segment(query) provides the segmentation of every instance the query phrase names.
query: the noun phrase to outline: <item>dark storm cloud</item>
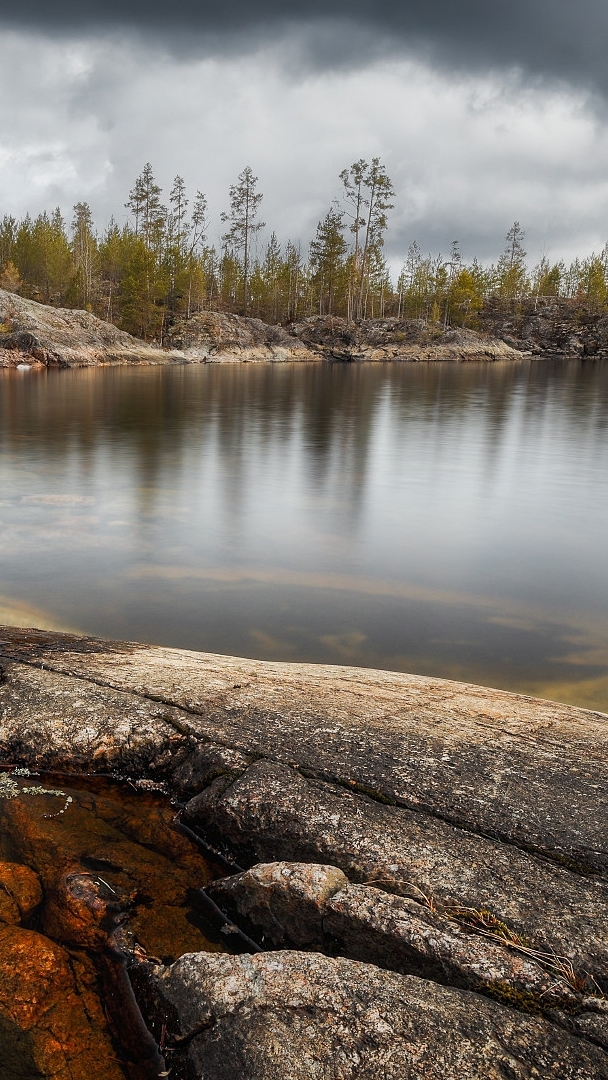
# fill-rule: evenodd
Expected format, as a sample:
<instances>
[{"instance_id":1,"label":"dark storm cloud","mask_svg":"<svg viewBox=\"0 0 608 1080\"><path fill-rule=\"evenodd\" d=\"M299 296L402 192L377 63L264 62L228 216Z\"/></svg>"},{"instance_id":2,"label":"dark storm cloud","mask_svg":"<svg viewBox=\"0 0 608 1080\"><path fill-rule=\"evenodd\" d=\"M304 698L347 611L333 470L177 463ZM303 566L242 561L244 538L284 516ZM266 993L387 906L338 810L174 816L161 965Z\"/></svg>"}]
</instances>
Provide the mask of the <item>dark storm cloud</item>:
<instances>
[{"instance_id":1,"label":"dark storm cloud","mask_svg":"<svg viewBox=\"0 0 608 1080\"><path fill-rule=\"evenodd\" d=\"M222 51L227 48L245 48L277 34L293 34L309 41L308 62L319 66L363 61L368 48L376 56L379 48L392 50L424 48L444 65L484 68L516 66L528 73L571 81L608 90L605 54L608 41L608 6L605 0L465 0L335 0L308 0L293 4L282 0L234 0L224 5L214 0L183 0L178 4L167 4L165 0L54 0L32 0L23 7L0 0L0 21L15 28L78 33L93 27L113 31L129 27L141 33L152 33L169 47Z\"/></svg>"}]
</instances>

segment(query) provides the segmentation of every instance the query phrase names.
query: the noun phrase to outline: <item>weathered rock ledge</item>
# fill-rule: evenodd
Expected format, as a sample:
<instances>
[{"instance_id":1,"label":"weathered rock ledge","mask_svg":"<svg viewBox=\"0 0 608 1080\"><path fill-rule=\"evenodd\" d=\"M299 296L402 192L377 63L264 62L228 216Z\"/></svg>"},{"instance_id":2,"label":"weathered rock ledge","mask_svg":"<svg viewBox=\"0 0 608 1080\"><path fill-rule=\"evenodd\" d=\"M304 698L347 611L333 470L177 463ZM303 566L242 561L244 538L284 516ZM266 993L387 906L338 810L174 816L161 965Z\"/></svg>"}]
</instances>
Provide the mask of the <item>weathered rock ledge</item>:
<instances>
[{"instance_id":1,"label":"weathered rock ledge","mask_svg":"<svg viewBox=\"0 0 608 1080\"><path fill-rule=\"evenodd\" d=\"M182 821L241 868L208 890L215 902L269 953L232 957L192 953L166 969L144 959L133 971L134 985L152 1029L166 1047L173 1078L374 1077L505 1077L608 1078L608 716L490 689L427 678L359 669L270 663L5 627L0 628L0 762L59 770L94 771L159 781L183 804Z\"/></svg>"},{"instance_id":2,"label":"weathered rock ledge","mask_svg":"<svg viewBox=\"0 0 608 1080\"><path fill-rule=\"evenodd\" d=\"M444 360L461 362L468 361L520 360L527 354L498 338L466 329L452 329L418 320L392 318L365 320L355 323L339 317L327 316L310 317L285 327L268 325L257 319L215 312L203 312L187 320L180 320L168 331L166 343L174 349L180 349L189 360L215 362L241 360L326 360L344 362L367 362Z\"/></svg>"},{"instance_id":3,"label":"weathered rock ledge","mask_svg":"<svg viewBox=\"0 0 608 1080\"><path fill-rule=\"evenodd\" d=\"M553 297L538 297L520 300L490 299L479 314L478 319L480 329L484 334L501 340L515 349L524 351L536 357L557 358L574 358L586 360L608 360L608 313L603 309L584 300Z\"/></svg>"},{"instance_id":4,"label":"weathered rock ledge","mask_svg":"<svg viewBox=\"0 0 608 1080\"><path fill-rule=\"evenodd\" d=\"M0 289L0 369L22 366L48 368L90 367L105 364L164 364L184 360L182 355L147 344L84 311L56 308L25 299Z\"/></svg>"}]
</instances>

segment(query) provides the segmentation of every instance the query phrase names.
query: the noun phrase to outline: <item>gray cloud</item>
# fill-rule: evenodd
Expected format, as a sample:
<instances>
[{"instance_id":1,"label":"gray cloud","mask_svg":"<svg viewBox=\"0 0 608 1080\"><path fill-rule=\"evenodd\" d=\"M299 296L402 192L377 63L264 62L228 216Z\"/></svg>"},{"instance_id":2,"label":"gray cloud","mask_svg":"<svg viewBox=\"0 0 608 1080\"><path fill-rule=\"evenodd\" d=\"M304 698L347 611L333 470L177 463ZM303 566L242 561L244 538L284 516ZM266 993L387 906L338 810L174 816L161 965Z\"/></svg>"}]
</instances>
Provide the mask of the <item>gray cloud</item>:
<instances>
[{"instance_id":1,"label":"gray cloud","mask_svg":"<svg viewBox=\"0 0 608 1080\"><path fill-rule=\"evenodd\" d=\"M177 5L169 5L163 0L54 0L32 0L24 7L0 0L0 21L6 26L66 34L95 28L107 31L127 29L139 34L151 34L174 52L209 54L226 50L255 48L270 37L297 38L304 47L308 65L358 64L377 52L422 51L442 65L481 70L496 67L517 67L528 74L573 82L605 92L608 88L605 50L608 37L608 7L604 0L459 0L333 0L329 15L327 0L308 0L300 5L280 0L232 0L229 5L219 5L216 0L183 0Z\"/></svg>"},{"instance_id":2,"label":"gray cloud","mask_svg":"<svg viewBox=\"0 0 608 1080\"><path fill-rule=\"evenodd\" d=\"M512 220L519 218L527 232L526 245L533 260L542 254L570 257L603 247L608 210L608 131L602 119L588 109L586 95L561 86L527 83L508 73L456 75L407 57L387 59L360 68L320 68L294 79L281 42L270 43L236 63L229 55L181 58L131 41L90 34L79 40L13 32L0 37L0 211L20 215L61 204L69 220L73 203L87 198L100 228L114 214L124 221L126 196L145 160L151 160L165 194L176 172L185 177L191 197L196 187L208 192L211 214L210 242L220 241L219 212L227 207L228 188L245 164L251 164L264 192L263 217L283 241L290 237L306 245L331 200L340 193L339 171L359 157L381 156L397 190L385 249L394 269L415 238L425 251L448 251L451 239L460 239L465 257L497 258ZM31 76L31 57L36 57L36 79Z\"/></svg>"}]
</instances>

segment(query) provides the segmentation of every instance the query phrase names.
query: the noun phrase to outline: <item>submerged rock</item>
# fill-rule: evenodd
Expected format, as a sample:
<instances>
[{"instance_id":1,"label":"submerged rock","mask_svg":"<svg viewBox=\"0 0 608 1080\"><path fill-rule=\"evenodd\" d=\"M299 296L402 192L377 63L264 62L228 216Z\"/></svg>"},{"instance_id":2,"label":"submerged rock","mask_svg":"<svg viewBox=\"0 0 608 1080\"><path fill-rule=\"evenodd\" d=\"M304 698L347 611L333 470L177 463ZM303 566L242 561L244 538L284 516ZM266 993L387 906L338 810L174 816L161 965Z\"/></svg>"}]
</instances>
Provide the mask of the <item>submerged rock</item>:
<instances>
[{"instance_id":1,"label":"submerged rock","mask_svg":"<svg viewBox=\"0 0 608 1080\"><path fill-rule=\"evenodd\" d=\"M174 1080L311 1080L331 1076L346 1080L482 1080L539 1080L604 1080L608 1075L608 1057L601 1049L569 1035L545 1021L533 1019L469 993L344 959L332 959L317 953L281 952L237 957L186 954L169 968L144 964L132 974L137 994L157 1033L164 1027Z\"/></svg>"},{"instance_id":2,"label":"submerged rock","mask_svg":"<svg viewBox=\"0 0 608 1080\"><path fill-rule=\"evenodd\" d=\"M54 1080L124 1080L124 1075L116 1059L116 1054L106 1030L106 1021L94 991L95 975L84 959L75 960L60 946L34 931L12 926L0 926L0 1033L3 1037L1 1074L4 1080L30 1080L34 1077L48 1077Z\"/></svg>"},{"instance_id":3,"label":"submerged rock","mask_svg":"<svg viewBox=\"0 0 608 1080\"><path fill-rule=\"evenodd\" d=\"M39 879L36 873L27 866L5 862L0 862L0 923L18 924L30 917L42 901L42 891Z\"/></svg>"}]
</instances>

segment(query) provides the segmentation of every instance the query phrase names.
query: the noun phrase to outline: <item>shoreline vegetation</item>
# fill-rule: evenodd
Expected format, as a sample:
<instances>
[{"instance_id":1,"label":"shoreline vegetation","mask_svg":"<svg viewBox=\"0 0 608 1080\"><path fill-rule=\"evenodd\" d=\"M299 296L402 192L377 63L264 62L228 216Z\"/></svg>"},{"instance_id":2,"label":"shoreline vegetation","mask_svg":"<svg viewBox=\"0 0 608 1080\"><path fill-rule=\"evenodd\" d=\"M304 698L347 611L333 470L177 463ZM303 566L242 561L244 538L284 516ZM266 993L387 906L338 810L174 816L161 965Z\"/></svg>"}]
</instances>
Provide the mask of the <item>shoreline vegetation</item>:
<instances>
[{"instance_id":1,"label":"shoreline vegetation","mask_svg":"<svg viewBox=\"0 0 608 1080\"><path fill-rule=\"evenodd\" d=\"M166 201L148 162L124 202L130 219L121 226L114 220L99 234L88 202L76 203L69 228L59 209L20 220L5 214L0 221L0 367L21 363L53 365L227 359L497 359L533 355L608 355L608 249L567 265L542 259L532 270L527 264L523 228L515 221L506 234L504 250L496 264L464 263L458 241L452 241L449 255L423 255L416 241L411 243L396 281L392 280L383 250L396 192L378 157L368 162L361 159L340 174L340 197L333 200L307 248L291 240L281 243L273 231L265 242L258 179L247 166L229 190L219 246L210 245L207 197L200 191L190 200L184 180L177 175Z\"/></svg>"}]
</instances>

